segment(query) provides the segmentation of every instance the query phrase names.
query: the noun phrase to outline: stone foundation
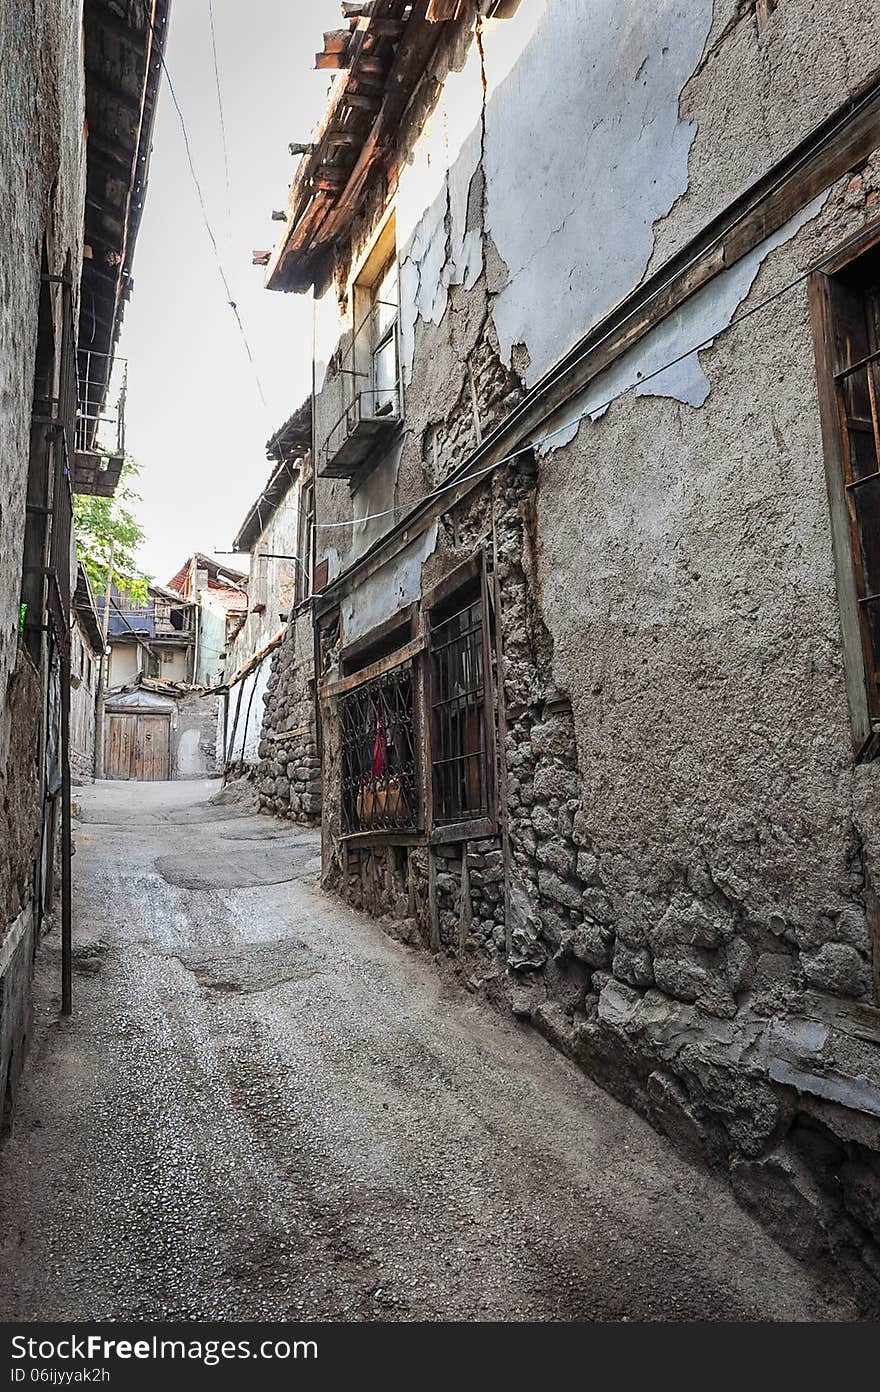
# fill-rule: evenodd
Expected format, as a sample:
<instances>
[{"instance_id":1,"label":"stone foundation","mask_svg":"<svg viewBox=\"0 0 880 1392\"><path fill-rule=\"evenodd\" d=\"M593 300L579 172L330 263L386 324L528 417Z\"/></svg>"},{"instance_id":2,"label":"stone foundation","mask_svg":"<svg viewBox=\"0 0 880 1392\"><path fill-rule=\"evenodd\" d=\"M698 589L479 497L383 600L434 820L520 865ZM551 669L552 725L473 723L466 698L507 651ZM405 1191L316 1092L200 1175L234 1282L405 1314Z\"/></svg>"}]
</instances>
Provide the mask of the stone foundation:
<instances>
[{"instance_id":1,"label":"stone foundation","mask_svg":"<svg viewBox=\"0 0 880 1392\"><path fill-rule=\"evenodd\" d=\"M273 654L271 673L263 700L265 705L257 768L247 770L256 787L260 810L310 826L320 825L322 802L321 760L318 751L314 712L313 667L310 624L306 616L292 620L283 641Z\"/></svg>"},{"instance_id":2,"label":"stone foundation","mask_svg":"<svg viewBox=\"0 0 880 1392\"><path fill-rule=\"evenodd\" d=\"M325 885L377 918L394 937L441 955L473 990L527 1021L619 1099L636 1109L686 1154L727 1173L736 1193L787 1247L802 1257L831 1259L864 1287L866 1301L880 1300L880 1014L871 1004L865 867L859 838L853 830L848 868L849 901L808 924L781 913L759 922L749 911L745 885L696 857L661 888L626 883L592 828L571 703L553 683L553 643L541 613L534 569L534 475L528 470L495 479L495 553L500 590L506 724L504 735L509 853L506 863L502 836L440 846L379 844L354 849L338 838L338 756L333 718L325 721ZM487 489L447 520L445 555L432 559L430 583L485 540L491 500ZM436 912L429 891L429 858L434 860Z\"/></svg>"}]
</instances>

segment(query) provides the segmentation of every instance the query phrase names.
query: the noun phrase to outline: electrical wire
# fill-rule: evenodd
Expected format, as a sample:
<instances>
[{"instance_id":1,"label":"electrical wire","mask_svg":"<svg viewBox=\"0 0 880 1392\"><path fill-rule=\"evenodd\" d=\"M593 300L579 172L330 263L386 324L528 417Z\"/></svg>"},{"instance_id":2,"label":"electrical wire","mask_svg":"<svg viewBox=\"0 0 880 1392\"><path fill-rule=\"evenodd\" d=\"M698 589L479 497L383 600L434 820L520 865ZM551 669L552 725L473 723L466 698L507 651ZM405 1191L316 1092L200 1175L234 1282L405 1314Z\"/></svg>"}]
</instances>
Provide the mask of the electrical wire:
<instances>
[{"instance_id":1,"label":"electrical wire","mask_svg":"<svg viewBox=\"0 0 880 1392\"><path fill-rule=\"evenodd\" d=\"M600 415L617 401L634 391L638 391L648 382L701 351L710 347L722 332L726 333L736 328L753 315L763 310L803 283L827 261L839 256L845 246L836 248L824 258L765 298L736 315L724 329L715 332L682 352L607 399L568 419L564 423L540 436L533 438L526 444L482 469L464 473L427 493L408 506L408 511L463 484L483 477L524 455L533 452L560 435L578 426L586 419ZM354 527L390 516L402 511L400 507L392 507L366 516L337 522L314 524L318 530L335 530L347 527Z\"/></svg>"},{"instance_id":2,"label":"electrical wire","mask_svg":"<svg viewBox=\"0 0 880 1392\"><path fill-rule=\"evenodd\" d=\"M219 275L226 295L227 303L232 310L252 369L257 390L264 408L268 413L268 405L247 335L223 266L216 237L209 218L203 193L196 169L184 116L175 91L160 37L153 23L147 0L142 0L145 16L156 43L158 56L165 75L168 88L179 122L190 172L196 192L204 224L211 244Z\"/></svg>"},{"instance_id":3,"label":"electrical wire","mask_svg":"<svg viewBox=\"0 0 880 1392\"><path fill-rule=\"evenodd\" d=\"M208 0L208 11L214 72L224 165L226 196L227 228L231 229L231 192L229 162L224 110L221 87L216 39L213 4L213 0Z\"/></svg>"}]
</instances>

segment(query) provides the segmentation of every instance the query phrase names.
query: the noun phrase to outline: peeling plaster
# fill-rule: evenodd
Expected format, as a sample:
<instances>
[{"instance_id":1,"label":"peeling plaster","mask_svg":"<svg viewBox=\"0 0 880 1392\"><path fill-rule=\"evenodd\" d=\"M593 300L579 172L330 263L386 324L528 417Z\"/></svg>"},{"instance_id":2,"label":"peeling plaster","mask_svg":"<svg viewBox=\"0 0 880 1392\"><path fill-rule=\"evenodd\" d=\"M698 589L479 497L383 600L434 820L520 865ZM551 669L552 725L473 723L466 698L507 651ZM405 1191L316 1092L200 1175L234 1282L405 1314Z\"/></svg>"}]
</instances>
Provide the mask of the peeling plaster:
<instances>
[{"instance_id":1,"label":"peeling plaster","mask_svg":"<svg viewBox=\"0 0 880 1392\"><path fill-rule=\"evenodd\" d=\"M420 597L422 565L436 550L439 524L435 523L380 570L362 582L341 601L344 639L346 645L362 636L403 608Z\"/></svg>"},{"instance_id":2,"label":"peeling plaster","mask_svg":"<svg viewBox=\"0 0 880 1392\"><path fill-rule=\"evenodd\" d=\"M439 325L447 311L449 287L458 284L470 290L483 269L482 227L469 218L472 185L482 163L484 90L480 48L472 46L461 70L448 75L440 102L425 125L409 165L401 173L397 201L398 240L402 250L400 258L400 322L401 352L405 383L411 382L415 343L415 325L419 318Z\"/></svg>"},{"instance_id":3,"label":"peeling plaster","mask_svg":"<svg viewBox=\"0 0 880 1392\"><path fill-rule=\"evenodd\" d=\"M688 157L697 126L679 119L679 97L702 57L712 20L712 0L656 0L650 7L633 0L595 0L586 25L581 0L534 0L512 20L484 21L461 71L449 74L440 103L426 123L399 184L400 326L404 381L411 382L417 320L440 324L446 312L450 286L472 287L483 268L483 236L491 236L508 275L494 302L493 313L504 361L510 365L514 344L525 344L529 359L525 382L532 386L592 325L641 281L654 248L653 223L669 211L688 185ZM482 227L469 214L470 193L481 166L486 179ZM553 313L535 313L552 296Z\"/></svg>"},{"instance_id":4,"label":"peeling plaster","mask_svg":"<svg viewBox=\"0 0 880 1392\"><path fill-rule=\"evenodd\" d=\"M592 0L588 22L581 0L532 0L529 31L517 19L486 26L485 47L489 95L486 113L485 162L487 189L487 227L509 272L508 284L495 299L493 312L504 359L509 363L514 344L526 343L530 358L525 382L531 386L642 279L653 250L653 225L688 187L688 157L697 126L679 119L679 96L701 59L712 21L713 0Z\"/></svg>"},{"instance_id":5,"label":"peeling plaster","mask_svg":"<svg viewBox=\"0 0 880 1392\"><path fill-rule=\"evenodd\" d=\"M735 312L747 296L766 257L789 240L820 211L828 196L827 189L762 243L689 297L685 303L648 333L614 365L596 377L586 390L571 400L553 435L537 450L542 456L571 442L584 419L598 420L615 400L633 387L638 396L670 397L695 408L703 406L712 388L696 350L684 357L689 345L697 343L709 348L713 339L729 327ZM682 359L641 385L641 380L676 359Z\"/></svg>"}]
</instances>

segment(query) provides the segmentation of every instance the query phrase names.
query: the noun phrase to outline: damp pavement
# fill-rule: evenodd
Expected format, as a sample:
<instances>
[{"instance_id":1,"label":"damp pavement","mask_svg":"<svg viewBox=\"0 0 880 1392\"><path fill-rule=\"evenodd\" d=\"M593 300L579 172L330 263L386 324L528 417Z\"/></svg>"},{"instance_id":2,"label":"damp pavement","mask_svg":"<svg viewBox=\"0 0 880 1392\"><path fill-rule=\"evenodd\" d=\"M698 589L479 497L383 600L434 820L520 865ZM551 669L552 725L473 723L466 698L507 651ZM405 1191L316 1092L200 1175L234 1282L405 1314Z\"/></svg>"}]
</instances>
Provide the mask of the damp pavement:
<instances>
[{"instance_id":1,"label":"damp pavement","mask_svg":"<svg viewBox=\"0 0 880 1392\"><path fill-rule=\"evenodd\" d=\"M0 1154L0 1317L6 1320L420 1320L793 1320L854 1318L847 1294L781 1251L735 1202L723 1182L684 1161L640 1119L594 1086L531 1030L467 994L425 954L392 941L369 919L319 892L319 837L250 811L209 783L97 784L75 794L74 1016L59 1019L59 950L55 933L40 944L31 1049L10 1132Z\"/></svg>"}]
</instances>

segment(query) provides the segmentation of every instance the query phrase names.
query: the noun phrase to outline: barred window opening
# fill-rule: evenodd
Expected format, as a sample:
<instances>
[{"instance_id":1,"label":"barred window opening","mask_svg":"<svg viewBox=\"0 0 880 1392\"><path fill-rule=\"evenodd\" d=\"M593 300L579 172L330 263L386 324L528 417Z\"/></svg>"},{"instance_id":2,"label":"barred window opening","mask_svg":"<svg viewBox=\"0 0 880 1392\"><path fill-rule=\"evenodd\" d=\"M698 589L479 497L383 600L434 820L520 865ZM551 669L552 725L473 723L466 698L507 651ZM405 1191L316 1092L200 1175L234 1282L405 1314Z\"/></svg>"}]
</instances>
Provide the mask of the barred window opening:
<instances>
[{"instance_id":1,"label":"barred window opening","mask_svg":"<svg viewBox=\"0 0 880 1392\"><path fill-rule=\"evenodd\" d=\"M417 792L415 746L413 722L413 669L410 661L364 683L339 699L342 745L343 828L346 833L378 831L412 831L417 827Z\"/></svg>"},{"instance_id":2,"label":"barred window opening","mask_svg":"<svg viewBox=\"0 0 880 1392\"><path fill-rule=\"evenodd\" d=\"M452 824L484 818L489 815L485 698L484 617L481 597L471 595L453 614L432 623L432 733L433 821L438 824Z\"/></svg>"},{"instance_id":3,"label":"barred window opening","mask_svg":"<svg viewBox=\"0 0 880 1392\"><path fill-rule=\"evenodd\" d=\"M834 377L842 436L844 485L851 541L851 555L859 609L869 709L874 719L880 718L880 252L875 251L861 258L830 284L834 342Z\"/></svg>"}]
</instances>

